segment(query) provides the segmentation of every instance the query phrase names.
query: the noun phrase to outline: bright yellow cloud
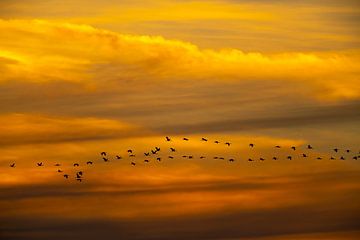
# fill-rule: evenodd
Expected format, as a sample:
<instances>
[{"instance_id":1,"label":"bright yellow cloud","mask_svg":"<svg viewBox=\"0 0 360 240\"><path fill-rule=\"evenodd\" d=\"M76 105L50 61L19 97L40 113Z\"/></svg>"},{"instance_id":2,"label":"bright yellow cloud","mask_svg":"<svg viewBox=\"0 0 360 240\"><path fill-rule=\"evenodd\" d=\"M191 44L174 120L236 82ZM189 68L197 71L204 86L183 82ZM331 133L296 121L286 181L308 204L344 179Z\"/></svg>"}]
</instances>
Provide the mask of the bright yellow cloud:
<instances>
[{"instance_id":1,"label":"bright yellow cloud","mask_svg":"<svg viewBox=\"0 0 360 240\"><path fill-rule=\"evenodd\" d=\"M13 80L25 80L38 82L58 80L81 82L87 84L105 81L112 83L115 88L123 79L130 79L140 81L160 81L177 82L187 79L198 81L223 81L227 82L250 81L271 81L296 82L303 83L305 89L313 89L316 97L331 98L358 98L360 94L359 73L359 52L343 54L337 53L286 53L274 55L266 55L259 53L245 53L236 49L226 49L217 51L209 49L201 49L190 43L172 40L167 40L161 37L123 35L99 29L86 25L78 25L63 23L53 23L39 20L29 21L14 20L12 21L0 21L0 30L7 33L0 38L1 49L0 50L1 58L8 60L0 62L1 68L5 70L0 81Z\"/></svg>"}]
</instances>

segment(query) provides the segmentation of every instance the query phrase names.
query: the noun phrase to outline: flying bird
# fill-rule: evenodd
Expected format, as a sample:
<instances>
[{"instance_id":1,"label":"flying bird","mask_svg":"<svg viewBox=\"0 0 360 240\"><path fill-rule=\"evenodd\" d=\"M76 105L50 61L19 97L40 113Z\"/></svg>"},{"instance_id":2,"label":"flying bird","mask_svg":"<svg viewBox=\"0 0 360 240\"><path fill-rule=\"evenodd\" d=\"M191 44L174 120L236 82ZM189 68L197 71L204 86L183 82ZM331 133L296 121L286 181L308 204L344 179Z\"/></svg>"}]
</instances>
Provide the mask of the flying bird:
<instances>
[{"instance_id":1,"label":"flying bird","mask_svg":"<svg viewBox=\"0 0 360 240\"><path fill-rule=\"evenodd\" d=\"M150 161L146 159L143 161L147 163Z\"/></svg>"},{"instance_id":2,"label":"flying bird","mask_svg":"<svg viewBox=\"0 0 360 240\"><path fill-rule=\"evenodd\" d=\"M135 166L137 164L135 162L131 162L131 165Z\"/></svg>"},{"instance_id":3,"label":"flying bird","mask_svg":"<svg viewBox=\"0 0 360 240\"><path fill-rule=\"evenodd\" d=\"M214 143L219 144L219 141L215 140L217 141L214 141Z\"/></svg>"},{"instance_id":4,"label":"flying bird","mask_svg":"<svg viewBox=\"0 0 360 240\"><path fill-rule=\"evenodd\" d=\"M261 157L260 156L260 161L265 161L265 159Z\"/></svg>"},{"instance_id":5,"label":"flying bird","mask_svg":"<svg viewBox=\"0 0 360 240\"><path fill-rule=\"evenodd\" d=\"M11 163L13 164L10 164L10 167L14 168L15 167L15 163Z\"/></svg>"},{"instance_id":6,"label":"flying bird","mask_svg":"<svg viewBox=\"0 0 360 240\"><path fill-rule=\"evenodd\" d=\"M59 170L56 171L59 173L63 172L63 171L59 169Z\"/></svg>"},{"instance_id":7,"label":"flying bird","mask_svg":"<svg viewBox=\"0 0 360 240\"><path fill-rule=\"evenodd\" d=\"M187 138L183 138L184 141L189 141L189 139Z\"/></svg>"},{"instance_id":8,"label":"flying bird","mask_svg":"<svg viewBox=\"0 0 360 240\"><path fill-rule=\"evenodd\" d=\"M167 135L166 137L166 141L171 141L171 140Z\"/></svg>"},{"instance_id":9,"label":"flying bird","mask_svg":"<svg viewBox=\"0 0 360 240\"><path fill-rule=\"evenodd\" d=\"M149 156L151 154L148 152L143 154L146 156Z\"/></svg>"},{"instance_id":10,"label":"flying bird","mask_svg":"<svg viewBox=\"0 0 360 240\"><path fill-rule=\"evenodd\" d=\"M109 161L108 158L103 157L104 162L108 162Z\"/></svg>"},{"instance_id":11,"label":"flying bird","mask_svg":"<svg viewBox=\"0 0 360 240\"><path fill-rule=\"evenodd\" d=\"M38 165L39 167L44 165L43 164L42 162L39 163L37 163L37 167Z\"/></svg>"},{"instance_id":12,"label":"flying bird","mask_svg":"<svg viewBox=\"0 0 360 240\"><path fill-rule=\"evenodd\" d=\"M322 157L317 157L317 160L322 160Z\"/></svg>"},{"instance_id":13,"label":"flying bird","mask_svg":"<svg viewBox=\"0 0 360 240\"><path fill-rule=\"evenodd\" d=\"M53 166L60 166L62 165L58 163Z\"/></svg>"},{"instance_id":14,"label":"flying bird","mask_svg":"<svg viewBox=\"0 0 360 240\"><path fill-rule=\"evenodd\" d=\"M307 155L303 153L302 155L305 159L307 156Z\"/></svg>"},{"instance_id":15,"label":"flying bird","mask_svg":"<svg viewBox=\"0 0 360 240\"><path fill-rule=\"evenodd\" d=\"M89 161L88 160L87 165L91 164L92 166L93 162L91 161Z\"/></svg>"},{"instance_id":16,"label":"flying bird","mask_svg":"<svg viewBox=\"0 0 360 240\"><path fill-rule=\"evenodd\" d=\"M116 159L120 160L122 157L117 155L116 154Z\"/></svg>"},{"instance_id":17,"label":"flying bird","mask_svg":"<svg viewBox=\"0 0 360 240\"><path fill-rule=\"evenodd\" d=\"M295 151L297 149L295 148L297 147L293 146L290 148Z\"/></svg>"},{"instance_id":18,"label":"flying bird","mask_svg":"<svg viewBox=\"0 0 360 240\"><path fill-rule=\"evenodd\" d=\"M287 156L287 159L292 160L292 156Z\"/></svg>"},{"instance_id":19,"label":"flying bird","mask_svg":"<svg viewBox=\"0 0 360 240\"><path fill-rule=\"evenodd\" d=\"M129 155L129 157L136 157L134 156L136 155L133 154Z\"/></svg>"},{"instance_id":20,"label":"flying bird","mask_svg":"<svg viewBox=\"0 0 360 240\"><path fill-rule=\"evenodd\" d=\"M278 160L278 158L277 157L273 157L273 160Z\"/></svg>"},{"instance_id":21,"label":"flying bird","mask_svg":"<svg viewBox=\"0 0 360 240\"><path fill-rule=\"evenodd\" d=\"M254 145L255 144L251 143L250 142L249 147L254 147Z\"/></svg>"},{"instance_id":22,"label":"flying bird","mask_svg":"<svg viewBox=\"0 0 360 240\"><path fill-rule=\"evenodd\" d=\"M102 157L103 156L106 156L108 154L105 152L101 152Z\"/></svg>"},{"instance_id":23,"label":"flying bird","mask_svg":"<svg viewBox=\"0 0 360 240\"><path fill-rule=\"evenodd\" d=\"M169 159L173 159L175 157L171 156L168 156Z\"/></svg>"},{"instance_id":24,"label":"flying bird","mask_svg":"<svg viewBox=\"0 0 360 240\"><path fill-rule=\"evenodd\" d=\"M134 152L130 149L126 151L129 153L133 153Z\"/></svg>"},{"instance_id":25,"label":"flying bird","mask_svg":"<svg viewBox=\"0 0 360 240\"><path fill-rule=\"evenodd\" d=\"M348 153L351 151L349 149L345 151Z\"/></svg>"},{"instance_id":26,"label":"flying bird","mask_svg":"<svg viewBox=\"0 0 360 240\"><path fill-rule=\"evenodd\" d=\"M224 143L229 146L232 144L229 142Z\"/></svg>"},{"instance_id":27,"label":"flying bird","mask_svg":"<svg viewBox=\"0 0 360 240\"><path fill-rule=\"evenodd\" d=\"M255 160L252 159L250 158L247 160L250 161L250 162Z\"/></svg>"},{"instance_id":28,"label":"flying bird","mask_svg":"<svg viewBox=\"0 0 360 240\"><path fill-rule=\"evenodd\" d=\"M161 150L160 147L155 147L156 151L160 151Z\"/></svg>"},{"instance_id":29,"label":"flying bird","mask_svg":"<svg viewBox=\"0 0 360 240\"><path fill-rule=\"evenodd\" d=\"M313 149L313 148L311 145L307 145L308 150L309 149Z\"/></svg>"},{"instance_id":30,"label":"flying bird","mask_svg":"<svg viewBox=\"0 0 360 240\"><path fill-rule=\"evenodd\" d=\"M346 159L342 156L341 155L340 160L344 160Z\"/></svg>"},{"instance_id":31,"label":"flying bird","mask_svg":"<svg viewBox=\"0 0 360 240\"><path fill-rule=\"evenodd\" d=\"M171 151L174 152L176 151L175 148L170 148Z\"/></svg>"},{"instance_id":32,"label":"flying bird","mask_svg":"<svg viewBox=\"0 0 360 240\"><path fill-rule=\"evenodd\" d=\"M206 158L204 156L200 156L200 159Z\"/></svg>"},{"instance_id":33,"label":"flying bird","mask_svg":"<svg viewBox=\"0 0 360 240\"><path fill-rule=\"evenodd\" d=\"M200 139L203 141L209 141L205 138Z\"/></svg>"},{"instance_id":34,"label":"flying bird","mask_svg":"<svg viewBox=\"0 0 360 240\"><path fill-rule=\"evenodd\" d=\"M160 163L161 159L160 156L159 158L158 156L157 161L159 161Z\"/></svg>"},{"instance_id":35,"label":"flying bird","mask_svg":"<svg viewBox=\"0 0 360 240\"><path fill-rule=\"evenodd\" d=\"M232 158L228 160L230 161L228 162L234 162L234 159Z\"/></svg>"},{"instance_id":36,"label":"flying bird","mask_svg":"<svg viewBox=\"0 0 360 240\"><path fill-rule=\"evenodd\" d=\"M335 152L338 152L339 150L340 149L337 148L333 149Z\"/></svg>"},{"instance_id":37,"label":"flying bird","mask_svg":"<svg viewBox=\"0 0 360 240\"><path fill-rule=\"evenodd\" d=\"M74 163L73 166L75 167L80 165L78 163Z\"/></svg>"},{"instance_id":38,"label":"flying bird","mask_svg":"<svg viewBox=\"0 0 360 240\"><path fill-rule=\"evenodd\" d=\"M155 150L151 150L152 154L157 154L157 151Z\"/></svg>"},{"instance_id":39,"label":"flying bird","mask_svg":"<svg viewBox=\"0 0 360 240\"><path fill-rule=\"evenodd\" d=\"M281 148L281 146L277 145L276 144L275 148Z\"/></svg>"},{"instance_id":40,"label":"flying bird","mask_svg":"<svg viewBox=\"0 0 360 240\"><path fill-rule=\"evenodd\" d=\"M64 176L64 178L68 179L69 175L67 174L62 175Z\"/></svg>"}]
</instances>

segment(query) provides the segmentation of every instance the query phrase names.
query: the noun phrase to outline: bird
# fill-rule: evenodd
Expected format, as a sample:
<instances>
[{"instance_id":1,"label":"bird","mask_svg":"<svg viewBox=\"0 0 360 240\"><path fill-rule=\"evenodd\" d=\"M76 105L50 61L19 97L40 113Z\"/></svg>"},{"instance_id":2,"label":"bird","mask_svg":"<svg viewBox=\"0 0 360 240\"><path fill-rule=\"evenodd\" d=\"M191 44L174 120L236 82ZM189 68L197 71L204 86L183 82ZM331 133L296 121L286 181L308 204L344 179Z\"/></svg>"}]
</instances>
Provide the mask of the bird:
<instances>
[{"instance_id":1,"label":"bird","mask_svg":"<svg viewBox=\"0 0 360 240\"><path fill-rule=\"evenodd\" d=\"M87 164L87 165L92 164L94 163L92 161L88 161Z\"/></svg>"},{"instance_id":2,"label":"bird","mask_svg":"<svg viewBox=\"0 0 360 240\"><path fill-rule=\"evenodd\" d=\"M185 155L182 156L183 158L187 158L187 156Z\"/></svg>"},{"instance_id":3,"label":"bird","mask_svg":"<svg viewBox=\"0 0 360 240\"><path fill-rule=\"evenodd\" d=\"M259 160L261 161L265 161L265 159L261 157L260 158Z\"/></svg>"},{"instance_id":4,"label":"bird","mask_svg":"<svg viewBox=\"0 0 360 240\"><path fill-rule=\"evenodd\" d=\"M159 161L160 163L161 159L160 156L159 158L158 156L157 161Z\"/></svg>"},{"instance_id":5,"label":"bird","mask_svg":"<svg viewBox=\"0 0 360 240\"><path fill-rule=\"evenodd\" d=\"M126 151L129 153L133 153L134 152L130 149Z\"/></svg>"},{"instance_id":6,"label":"bird","mask_svg":"<svg viewBox=\"0 0 360 240\"><path fill-rule=\"evenodd\" d=\"M304 158L308 156L307 155L303 153L302 155Z\"/></svg>"},{"instance_id":7,"label":"bird","mask_svg":"<svg viewBox=\"0 0 360 240\"><path fill-rule=\"evenodd\" d=\"M250 161L250 162L255 160L252 159L250 158L247 160Z\"/></svg>"},{"instance_id":8,"label":"bird","mask_svg":"<svg viewBox=\"0 0 360 240\"><path fill-rule=\"evenodd\" d=\"M171 140L167 135L166 137L166 141L171 141Z\"/></svg>"},{"instance_id":9,"label":"bird","mask_svg":"<svg viewBox=\"0 0 360 240\"><path fill-rule=\"evenodd\" d=\"M277 145L276 144L275 148L281 148L281 146Z\"/></svg>"},{"instance_id":10,"label":"bird","mask_svg":"<svg viewBox=\"0 0 360 240\"><path fill-rule=\"evenodd\" d=\"M160 151L161 150L160 147L155 147L156 151Z\"/></svg>"},{"instance_id":11,"label":"bird","mask_svg":"<svg viewBox=\"0 0 360 240\"><path fill-rule=\"evenodd\" d=\"M287 156L287 159L292 160L292 156Z\"/></svg>"},{"instance_id":12,"label":"bird","mask_svg":"<svg viewBox=\"0 0 360 240\"><path fill-rule=\"evenodd\" d=\"M342 156L341 155L340 160L344 160L346 159Z\"/></svg>"},{"instance_id":13,"label":"bird","mask_svg":"<svg viewBox=\"0 0 360 240\"><path fill-rule=\"evenodd\" d=\"M69 175L67 174L62 175L64 176L64 178L68 179Z\"/></svg>"},{"instance_id":14,"label":"bird","mask_svg":"<svg viewBox=\"0 0 360 240\"><path fill-rule=\"evenodd\" d=\"M109 161L108 158L103 157L104 162L108 162Z\"/></svg>"},{"instance_id":15,"label":"bird","mask_svg":"<svg viewBox=\"0 0 360 240\"><path fill-rule=\"evenodd\" d=\"M234 162L234 159L232 158L228 160L230 161L228 162Z\"/></svg>"},{"instance_id":16,"label":"bird","mask_svg":"<svg viewBox=\"0 0 360 240\"><path fill-rule=\"evenodd\" d=\"M106 156L108 154L105 152L101 152L102 157L103 156Z\"/></svg>"},{"instance_id":17,"label":"bird","mask_svg":"<svg viewBox=\"0 0 360 240\"><path fill-rule=\"evenodd\" d=\"M174 152L176 151L175 148L170 148L171 151Z\"/></svg>"},{"instance_id":18,"label":"bird","mask_svg":"<svg viewBox=\"0 0 360 240\"><path fill-rule=\"evenodd\" d=\"M60 173L62 172L63 172L63 171L59 169L59 170L56 171Z\"/></svg>"},{"instance_id":19,"label":"bird","mask_svg":"<svg viewBox=\"0 0 360 240\"><path fill-rule=\"evenodd\" d=\"M322 160L322 157L317 157L317 160Z\"/></svg>"},{"instance_id":20,"label":"bird","mask_svg":"<svg viewBox=\"0 0 360 240\"><path fill-rule=\"evenodd\" d=\"M192 159L194 157L192 156L188 156L189 159Z\"/></svg>"},{"instance_id":21,"label":"bird","mask_svg":"<svg viewBox=\"0 0 360 240\"><path fill-rule=\"evenodd\" d=\"M43 164L42 162L39 163L37 163L37 167L38 165L39 167L44 165Z\"/></svg>"},{"instance_id":22,"label":"bird","mask_svg":"<svg viewBox=\"0 0 360 240\"><path fill-rule=\"evenodd\" d=\"M232 144L229 142L224 143L229 146Z\"/></svg>"},{"instance_id":23,"label":"bird","mask_svg":"<svg viewBox=\"0 0 360 240\"><path fill-rule=\"evenodd\" d=\"M116 159L120 160L122 157L117 155L116 154Z\"/></svg>"},{"instance_id":24,"label":"bird","mask_svg":"<svg viewBox=\"0 0 360 240\"><path fill-rule=\"evenodd\" d=\"M339 152L337 151L340 149L337 148L333 149L335 152Z\"/></svg>"},{"instance_id":25,"label":"bird","mask_svg":"<svg viewBox=\"0 0 360 240\"><path fill-rule=\"evenodd\" d=\"M135 162L131 162L131 165L135 166L137 164Z\"/></svg>"},{"instance_id":26,"label":"bird","mask_svg":"<svg viewBox=\"0 0 360 240\"><path fill-rule=\"evenodd\" d=\"M150 161L146 159L143 161L147 163Z\"/></svg>"},{"instance_id":27,"label":"bird","mask_svg":"<svg viewBox=\"0 0 360 240\"><path fill-rule=\"evenodd\" d=\"M157 151L155 150L151 150L152 154L157 154Z\"/></svg>"},{"instance_id":28,"label":"bird","mask_svg":"<svg viewBox=\"0 0 360 240\"><path fill-rule=\"evenodd\" d=\"M219 144L219 141L215 140L217 141L214 141L214 143Z\"/></svg>"},{"instance_id":29,"label":"bird","mask_svg":"<svg viewBox=\"0 0 360 240\"><path fill-rule=\"evenodd\" d=\"M14 168L15 167L15 163L11 163L13 164L10 164L10 167Z\"/></svg>"},{"instance_id":30,"label":"bird","mask_svg":"<svg viewBox=\"0 0 360 240\"><path fill-rule=\"evenodd\" d=\"M354 160L358 160L358 157L356 156L353 157Z\"/></svg>"},{"instance_id":31,"label":"bird","mask_svg":"<svg viewBox=\"0 0 360 240\"><path fill-rule=\"evenodd\" d=\"M200 139L203 141L209 141L205 138Z\"/></svg>"},{"instance_id":32,"label":"bird","mask_svg":"<svg viewBox=\"0 0 360 240\"><path fill-rule=\"evenodd\" d=\"M348 149L345 151L348 153L351 151Z\"/></svg>"},{"instance_id":33,"label":"bird","mask_svg":"<svg viewBox=\"0 0 360 240\"><path fill-rule=\"evenodd\" d=\"M189 139L187 138L183 138L184 141L189 141Z\"/></svg>"},{"instance_id":34,"label":"bird","mask_svg":"<svg viewBox=\"0 0 360 240\"><path fill-rule=\"evenodd\" d=\"M290 148L293 149L295 151L297 149L295 148L297 147L293 146Z\"/></svg>"},{"instance_id":35,"label":"bird","mask_svg":"<svg viewBox=\"0 0 360 240\"><path fill-rule=\"evenodd\" d=\"M214 159L218 159L218 157L214 157Z\"/></svg>"},{"instance_id":36,"label":"bird","mask_svg":"<svg viewBox=\"0 0 360 240\"><path fill-rule=\"evenodd\" d=\"M204 156L200 156L200 159L206 158Z\"/></svg>"},{"instance_id":37,"label":"bird","mask_svg":"<svg viewBox=\"0 0 360 240\"><path fill-rule=\"evenodd\" d=\"M74 163L73 166L75 167L80 165L78 163Z\"/></svg>"},{"instance_id":38,"label":"bird","mask_svg":"<svg viewBox=\"0 0 360 240\"><path fill-rule=\"evenodd\" d=\"M76 178L77 181L82 182L82 178Z\"/></svg>"},{"instance_id":39,"label":"bird","mask_svg":"<svg viewBox=\"0 0 360 240\"><path fill-rule=\"evenodd\" d=\"M250 142L249 147L254 147L254 145L255 144L251 143Z\"/></svg>"},{"instance_id":40,"label":"bird","mask_svg":"<svg viewBox=\"0 0 360 240\"><path fill-rule=\"evenodd\" d=\"M134 156L136 155L133 154L129 155L129 157L136 157Z\"/></svg>"},{"instance_id":41,"label":"bird","mask_svg":"<svg viewBox=\"0 0 360 240\"><path fill-rule=\"evenodd\" d=\"M311 145L307 145L308 150L309 149L313 149L313 148Z\"/></svg>"},{"instance_id":42,"label":"bird","mask_svg":"<svg viewBox=\"0 0 360 240\"><path fill-rule=\"evenodd\" d=\"M81 178L83 174L82 171L80 171L76 173L76 177L79 178Z\"/></svg>"},{"instance_id":43,"label":"bird","mask_svg":"<svg viewBox=\"0 0 360 240\"><path fill-rule=\"evenodd\" d=\"M57 163L53 166L61 166L61 164Z\"/></svg>"},{"instance_id":44,"label":"bird","mask_svg":"<svg viewBox=\"0 0 360 240\"><path fill-rule=\"evenodd\" d=\"M175 157L171 156L168 156L169 159L173 159Z\"/></svg>"},{"instance_id":45,"label":"bird","mask_svg":"<svg viewBox=\"0 0 360 240\"><path fill-rule=\"evenodd\" d=\"M224 160L224 157L220 157L219 159Z\"/></svg>"},{"instance_id":46,"label":"bird","mask_svg":"<svg viewBox=\"0 0 360 240\"><path fill-rule=\"evenodd\" d=\"M151 154L148 152L143 154L146 156L149 156Z\"/></svg>"},{"instance_id":47,"label":"bird","mask_svg":"<svg viewBox=\"0 0 360 240\"><path fill-rule=\"evenodd\" d=\"M278 158L277 157L273 157L273 160L277 160Z\"/></svg>"}]
</instances>

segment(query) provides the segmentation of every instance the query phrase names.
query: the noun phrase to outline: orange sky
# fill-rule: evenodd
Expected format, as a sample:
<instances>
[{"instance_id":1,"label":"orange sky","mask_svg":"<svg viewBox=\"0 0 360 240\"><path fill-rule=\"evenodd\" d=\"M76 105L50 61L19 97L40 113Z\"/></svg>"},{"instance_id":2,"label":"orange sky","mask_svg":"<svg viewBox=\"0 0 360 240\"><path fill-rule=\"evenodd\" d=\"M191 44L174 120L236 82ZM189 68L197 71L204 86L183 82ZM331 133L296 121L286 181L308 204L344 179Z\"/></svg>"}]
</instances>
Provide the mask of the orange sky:
<instances>
[{"instance_id":1,"label":"orange sky","mask_svg":"<svg viewBox=\"0 0 360 240\"><path fill-rule=\"evenodd\" d=\"M360 88L360 6L357 0L306 0L301 2L284 0L188 0L184 1L170 0L147 1L141 0L80 0L76 1L6 0L0 3L0 239L257 239L261 240L306 239L359 239L360 164L351 157L359 154ZM162 162L157 162L153 156L146 165L143 154L156 146L161 147ZM85 175L82 184L74 180L76 161ZM136 168L130 165L126 149L134 149ZM66 181L57 171L56 163L62 163L61 169L72 176ZM99 155L103 151L110 153L110 163L104 163ZM194 160L184 159L181 155L194 155ZM45 167L36 167L36 162L44 162ZM164 136L172 136L172 142L166 142ZM170 153L169 147L176 147L177 153ZM247 147L251 141L257 146L253 149ZM314 145L314 150L305 149L307 144ZM308 159L301 158L301 153L310 154ZM209 143L202 142L200 137L208 137ZM94 166L86 166L86 161L94 161ZM333 147L338 147L342 152L335 154ZM125 159L115 160L115 155L121 155ZM295 157L292 161L285 160L288 155ZM272 156L280 157L278 161L271 161ZM295 146L299 149L294 153L290 146ZM226 141L233 143L230 147L225 146ZM340 161L339 156L345 156L346 161ZM225 157L216 161L213 156ZM259 163L260 156L267 160ZM250 163L248 157L257 160ZM188 136L189 142L181 141ZM335 155L336 161L328 160ZM15 162L16 168L8 167ZM171 154L175 159L166 159Z\"/></svg>"}]
</instances>

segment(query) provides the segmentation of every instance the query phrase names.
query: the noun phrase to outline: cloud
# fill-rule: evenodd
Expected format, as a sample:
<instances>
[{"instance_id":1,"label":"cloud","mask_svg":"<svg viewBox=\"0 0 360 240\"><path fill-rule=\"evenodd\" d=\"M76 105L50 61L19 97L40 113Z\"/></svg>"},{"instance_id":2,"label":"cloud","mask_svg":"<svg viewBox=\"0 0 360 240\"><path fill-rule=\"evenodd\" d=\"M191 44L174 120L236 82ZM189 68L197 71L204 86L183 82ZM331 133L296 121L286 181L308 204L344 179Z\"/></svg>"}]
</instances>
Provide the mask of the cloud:
<instances>
[{"instance_id":1,"label":"cloud","mask_svg":"<svg viewBox=\"0 0 360 240\"><path fill-rule=\"evenodd\" d=\"M139 82L141 86L145 83L165 83L169 84L180 83L186 79L194 81L217 82L267 81L296 82L303 84L304 92L308 88L314 89L315 97L330 98L358 98L359 94L358 80L359 64L357 53L346 54L332 53L327 54L293 53L288 53L273 55L266 55L259 53L245 53L236 49L226 49L217 51L208 49L201 49L190 43L172 40L167 40L161 37L124 35L91 27L86 25L79 25L41 21L0 20L0 29L6 33L6 37L0 38L3 49L0 56L8 61L2 63L2 68L6 69L0 80L4 81L17 80L35 82L60 81L80 82L88 86L105 86L113 88L121 88L121 83L128 81ZM14 63L9 64L9 60Z\"/></svg>"}]
</instances>

